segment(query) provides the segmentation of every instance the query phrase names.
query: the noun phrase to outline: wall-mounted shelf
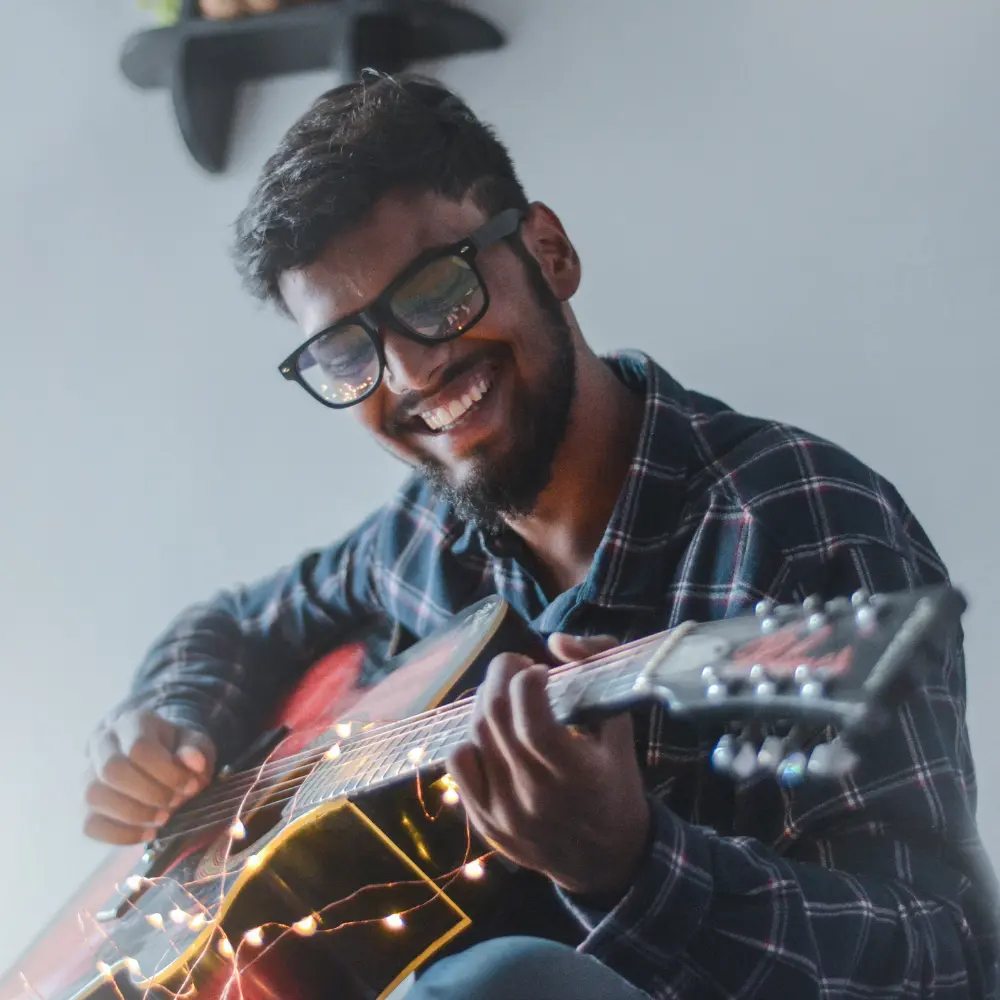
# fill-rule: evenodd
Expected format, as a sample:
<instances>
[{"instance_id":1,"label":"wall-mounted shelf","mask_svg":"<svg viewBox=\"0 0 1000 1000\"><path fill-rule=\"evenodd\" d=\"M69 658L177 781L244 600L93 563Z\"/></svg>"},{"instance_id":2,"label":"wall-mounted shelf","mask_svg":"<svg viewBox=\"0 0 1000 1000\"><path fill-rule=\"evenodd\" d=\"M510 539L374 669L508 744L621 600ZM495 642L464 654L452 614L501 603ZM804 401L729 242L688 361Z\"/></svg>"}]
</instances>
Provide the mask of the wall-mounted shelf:
<instances>
[{"instance_id":1,"label":"wall-mounted shelf","mask_svg":"<svg viewBox=\"0 0 1000 1000\"><path fill-rule=\"evenodd\" d=\"M169 88L180 131L192 156L206 170L215 173L225 170L236 94L243 81L333 67L350 79L368 67L395 74L414 62L503 46L503 33L482 16L443 0L326 0L226 21L205 20L195 13L195 0L187 0L184 13L178 24L139 32L128 39L121 55L120 66L127 79L142 89Z\"/></svg>"}]
</instances>

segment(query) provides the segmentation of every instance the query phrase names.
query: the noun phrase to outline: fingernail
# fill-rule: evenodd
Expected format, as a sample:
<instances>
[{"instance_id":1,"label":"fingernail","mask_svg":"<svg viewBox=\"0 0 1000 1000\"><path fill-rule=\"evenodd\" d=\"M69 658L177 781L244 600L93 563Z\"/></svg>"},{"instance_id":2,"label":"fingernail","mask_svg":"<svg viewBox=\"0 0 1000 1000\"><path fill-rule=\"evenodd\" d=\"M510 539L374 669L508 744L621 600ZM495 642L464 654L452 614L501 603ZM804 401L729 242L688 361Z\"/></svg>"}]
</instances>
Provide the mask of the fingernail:
<instances>
[{"instance_id":1,"label":"fingernail","mask_svg":"<svg viewBox=\"0 0 1000 1000\"><path fill-rule=\"evenodd\" d=\"M205 770L206 764L206 760L204 754L195 748L191 747L183 747L177 753L187 767L193 771L200 774Z\"/></svg>"},{"instance_id":2,"label":"fingernail","mask_svg":"<svg viewBox=\"0 0 1000 1000\"><path fill-rule=\"evenodd\" d=\"M195 794L199 790L200 786L199 782L195 780L191 780L184 786L183 793L184 797L189 797Z\"/></svg>"},{"instance_id":3,"label":"fingernail","mask_svg":"<svg viewBox=\"0 0 1000 1000\"><path fill-rule=\"evenodd\" d=\"M170 814L168 811L161 811L155 815L153 822L156 827L163 825L169 818Z\"/></svg>"}]
</instances>

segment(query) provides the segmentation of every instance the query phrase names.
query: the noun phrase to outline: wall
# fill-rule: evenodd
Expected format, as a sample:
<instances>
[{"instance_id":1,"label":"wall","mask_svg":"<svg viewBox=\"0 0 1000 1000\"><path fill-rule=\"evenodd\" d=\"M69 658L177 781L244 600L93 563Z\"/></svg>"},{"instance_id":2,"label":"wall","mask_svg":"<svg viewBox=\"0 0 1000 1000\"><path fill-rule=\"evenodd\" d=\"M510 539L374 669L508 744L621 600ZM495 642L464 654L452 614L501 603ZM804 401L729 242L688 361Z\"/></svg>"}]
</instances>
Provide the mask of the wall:
<instances>
[{"instance_id":1,"label":"wall","mask_svg":"<svg viewBox=\"0 0 1000 1000\"><path fill-rule=\"evenodd\" d=\"M671 0L480 0L512 36L504 52L449 62L441 71L509 139L531 192L560 211L584 258L586 274L578 305L584 328L601 349L629 345L650 350L681 379L753 412L785 418L836 439L888 474L906 495L974 602L968 617L970 720L982 775L981 826L1000 848L1000 778L992 719L1000 693L996 561L1000 548L995 336L1000 308L1000 138L994 113L1000 98L1000 8L990 2L908 0L709 4ZM250 578L351 526L401 475L347 420L326 412L279 379L274 367L296 341L295 330L244 300L225 257L228 228L265 153L328 77L294 78L246 94L233 168L222 179L204 176L187 160L173 128L167 95L133 93L116 74L116 47L138 17L127 4L51 0L6 5L2 15L0 203L0 451L4 467L0 552L0 660L6 697L1 702L0 966L6 966L102 851L79 836L82 747L93 722L119 694L148 641L180 606L234 580Z\"/></svg>"}]
</instances>

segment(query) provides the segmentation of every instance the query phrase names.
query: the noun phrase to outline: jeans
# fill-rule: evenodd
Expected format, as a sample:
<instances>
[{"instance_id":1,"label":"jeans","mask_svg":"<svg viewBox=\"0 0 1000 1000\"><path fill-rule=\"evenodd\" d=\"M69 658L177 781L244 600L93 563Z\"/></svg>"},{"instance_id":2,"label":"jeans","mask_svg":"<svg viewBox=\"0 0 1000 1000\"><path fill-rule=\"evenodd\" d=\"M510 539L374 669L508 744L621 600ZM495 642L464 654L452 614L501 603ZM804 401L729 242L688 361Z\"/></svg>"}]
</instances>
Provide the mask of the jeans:
<instances>
[{"instance_id":1,"label":"jeans","mask_svg":"<svg viewBox=\"0 0 1000 1000\"><path fill-rule=\"evenodd\" d=\"M485 942L434 964L418 978L406 995L405 1000L649 1000L648 995L630 984L595 959L566 946L538 938L524 937L506 937Z\"/></svg>"}]
</instances>

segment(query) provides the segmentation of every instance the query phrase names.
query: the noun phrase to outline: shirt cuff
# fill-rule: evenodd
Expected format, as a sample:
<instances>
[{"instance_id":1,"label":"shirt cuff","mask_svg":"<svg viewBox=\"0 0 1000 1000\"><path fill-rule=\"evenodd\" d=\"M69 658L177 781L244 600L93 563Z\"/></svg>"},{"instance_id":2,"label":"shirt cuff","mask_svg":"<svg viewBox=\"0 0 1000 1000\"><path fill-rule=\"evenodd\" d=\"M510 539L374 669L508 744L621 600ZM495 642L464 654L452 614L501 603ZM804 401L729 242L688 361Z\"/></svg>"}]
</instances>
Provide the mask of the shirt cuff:
<instances>
[{"instance_id":1,"label":"shirt cuff","mask_svg":"<svg viewBox=\"0 0 1000 1000\"><path fill-rule=\"evenodd\" d=\"M578 950L592 955L620 973L626 969L633 980L637 964L655 950L658 963L683 951L700 927L713 893L710 838L712 832L683 821L659 801L650 800L652 834L650 850L632 885L618 903L608 910L557 888L558 893L567 907L588 932Z\"/></svg>"}]
</instances>

